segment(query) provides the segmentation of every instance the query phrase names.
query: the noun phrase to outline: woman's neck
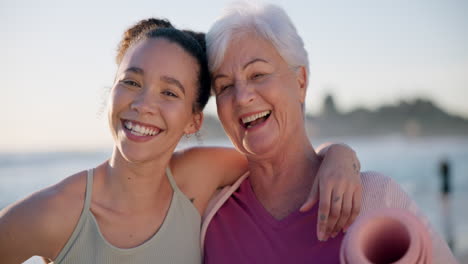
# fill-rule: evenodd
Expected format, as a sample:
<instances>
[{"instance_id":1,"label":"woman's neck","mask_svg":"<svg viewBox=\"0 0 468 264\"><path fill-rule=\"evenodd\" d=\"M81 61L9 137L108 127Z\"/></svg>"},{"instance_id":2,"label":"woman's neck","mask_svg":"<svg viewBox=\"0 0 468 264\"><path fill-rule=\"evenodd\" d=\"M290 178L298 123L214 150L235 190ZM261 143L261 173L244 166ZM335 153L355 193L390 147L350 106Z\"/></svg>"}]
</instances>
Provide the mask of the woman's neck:
<instances>
[{"instance_id":1,"label":"woman's neck","mask_svg":"<svg viewBox=\"0 0 468 264\"><path fill-rule=\"evenodd\" d=\"M110 160L101 166L101 175L100 179L96 179L98 184L101 188L101 196L107 198L104 200L112 201L114 207L124 210L129 210L134 211L154 207L155 202L173 192L166 175L166 168L169 164L170 156L164 157L154 160L136 163L127 161L122 155L116 147Z\"/></svg>"},{"instance_id":2,"label":"woman's neck","mask_svg":"<svg viewBox=\"0 0 468 264\"><path fill-rule=\"evenodd\" d=\"M320 164L319 158L305 135L304 137L297 137L297 140L290 141L278 148L278 151L266 159L253 160L249 160L250 181L254 192L257 198L262 204L275 218L279 219L283 218L299 208L305 201L309 194Z\"/></svg>"}]
</instances>

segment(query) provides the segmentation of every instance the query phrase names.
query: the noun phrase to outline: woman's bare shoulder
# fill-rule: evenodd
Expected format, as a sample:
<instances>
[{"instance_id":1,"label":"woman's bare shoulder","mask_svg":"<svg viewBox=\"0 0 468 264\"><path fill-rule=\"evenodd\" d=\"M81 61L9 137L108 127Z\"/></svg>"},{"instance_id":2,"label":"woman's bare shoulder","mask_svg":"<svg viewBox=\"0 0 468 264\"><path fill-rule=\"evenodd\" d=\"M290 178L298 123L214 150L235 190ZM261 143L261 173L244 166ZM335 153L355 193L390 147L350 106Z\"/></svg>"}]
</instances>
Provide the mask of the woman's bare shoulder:
<instances>
[{"instance_id":1,"label":"woman's bare shoulder","mask_svg":"<svg viewBox=\"0 0 468 264\"><path fill-rule=\"evenodd\" d=\"M0 229L4 235L0 239L0 248L4 248L5 252L0 252L3 257L16 255L18 260L22 257L26 259L33 255L39 255L50 258L54 258L65 244L72 232L82 212L84 201L86 185L86 171L83 171L66 178L60 182L36 192L21 200L7 207L0 211Z\"/></svg>"}]
</instances>

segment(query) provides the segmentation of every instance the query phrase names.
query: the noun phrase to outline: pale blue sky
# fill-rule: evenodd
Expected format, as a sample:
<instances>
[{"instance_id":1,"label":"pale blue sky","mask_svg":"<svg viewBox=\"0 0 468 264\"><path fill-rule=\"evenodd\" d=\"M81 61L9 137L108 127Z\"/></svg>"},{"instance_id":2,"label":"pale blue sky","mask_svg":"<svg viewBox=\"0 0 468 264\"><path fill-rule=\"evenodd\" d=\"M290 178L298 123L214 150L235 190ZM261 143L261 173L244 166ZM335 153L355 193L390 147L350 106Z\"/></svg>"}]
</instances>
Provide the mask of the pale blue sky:
<instances>
[{"instance_id":1,"label":"pale blue sky","mask_svg":"<svg viewBox=\"0 0 468 264\"><path fill-rule=\"evenodd\" d=\"M105 113L100 115L106 88L111 87L116 67L114 61L115 49L124 30L141 19L153 16L167 18L178 27L206 31L228 1L92 1L88 0L72 1L33 1L12 0L0 2L0 42L1 118L0 151L10 150L84 148L98 148L111 145ZM390 103L422 96L431 99L448 111L468 117L468 17L468 2L463 0L403 0L381 1L370 0L338 1L278 1L273 1L285 8L305 41L309 56L311 71L307 110L315 114L319 111L324 93L333 92L342 110L348 110L359 105L372 108L384 103ZM215 113L212 101L207 109L207 113Z\"/></svg>"}]
</instances>

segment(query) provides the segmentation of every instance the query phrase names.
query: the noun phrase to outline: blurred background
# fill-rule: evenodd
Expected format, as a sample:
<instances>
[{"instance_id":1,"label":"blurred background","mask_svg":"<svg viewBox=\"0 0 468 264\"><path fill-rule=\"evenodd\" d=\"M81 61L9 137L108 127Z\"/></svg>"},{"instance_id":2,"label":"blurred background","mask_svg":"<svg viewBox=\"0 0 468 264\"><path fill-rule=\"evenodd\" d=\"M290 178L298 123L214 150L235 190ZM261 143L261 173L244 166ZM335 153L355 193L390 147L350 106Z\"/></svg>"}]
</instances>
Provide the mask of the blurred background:
<instances>
[{"instance_id":1,"label":"blurred background","mask_svg":"<svg viewBox=\"0 0 468 264\"><path fill-rule=\"evenodd\" d=\"M468 213L465 205L468 200L468 60L468 2L463 0L323 1L289 1L274 1L287 11L304 40L308 51L311 71L307 99L307 127L314 147L326 141L345 142L357 151L364 170L376 170L395 178L419 205L435 227L447 240L462 263L468 263ZM0 125L0 209L34 191L56 182L73 173L97 165L108 157L112 149L112 139L107 127L106 98L114 79L116 47L124 31L139 20L150 17L168 18L175 26L206 32L228 1L104 1L1 0L0 5L0 78L1 82ZM205 112L206 119L199 138L183 139L180 148L196 145L231 145L217 119L214 100L210 100ZM449 187L442 193L444 181Z\"/></svg>"}]
</instances>

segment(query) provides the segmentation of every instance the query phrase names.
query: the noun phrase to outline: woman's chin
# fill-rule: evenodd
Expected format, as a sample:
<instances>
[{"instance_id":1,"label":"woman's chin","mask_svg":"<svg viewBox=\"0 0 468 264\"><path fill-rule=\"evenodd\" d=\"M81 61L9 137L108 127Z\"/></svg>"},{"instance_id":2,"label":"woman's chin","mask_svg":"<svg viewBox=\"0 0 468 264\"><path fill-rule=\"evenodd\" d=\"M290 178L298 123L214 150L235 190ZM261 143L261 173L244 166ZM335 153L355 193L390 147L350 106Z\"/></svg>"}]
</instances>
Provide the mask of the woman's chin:
<instances>
[{"instance_id":1,"label":"woman's chin","mask_svg":"<svg viewBox=\"0 0 468 264\"><path fill-rule=\"evenodd\" d=\"M256 138L248 137L243 139L242 145L249 155L252 155L257 157L261 157L265 155L271 155L271 154L275 149L277 145L277 141L272 138L274 137L270 137Z\"/></svg>"},{"instance_id":2,"label":"woman's chin","mask_svg":"<svg viewBox=\"0 0 468 264\"><path fill-rule=\"evenodd\" d=\"M130 163L142 163L151 160L151 156L150 153L146 153L140 148L134 148L126 146L122 146L119 150L120 154L123 158L126 161Z\"/></svg>"}]
</instances>

